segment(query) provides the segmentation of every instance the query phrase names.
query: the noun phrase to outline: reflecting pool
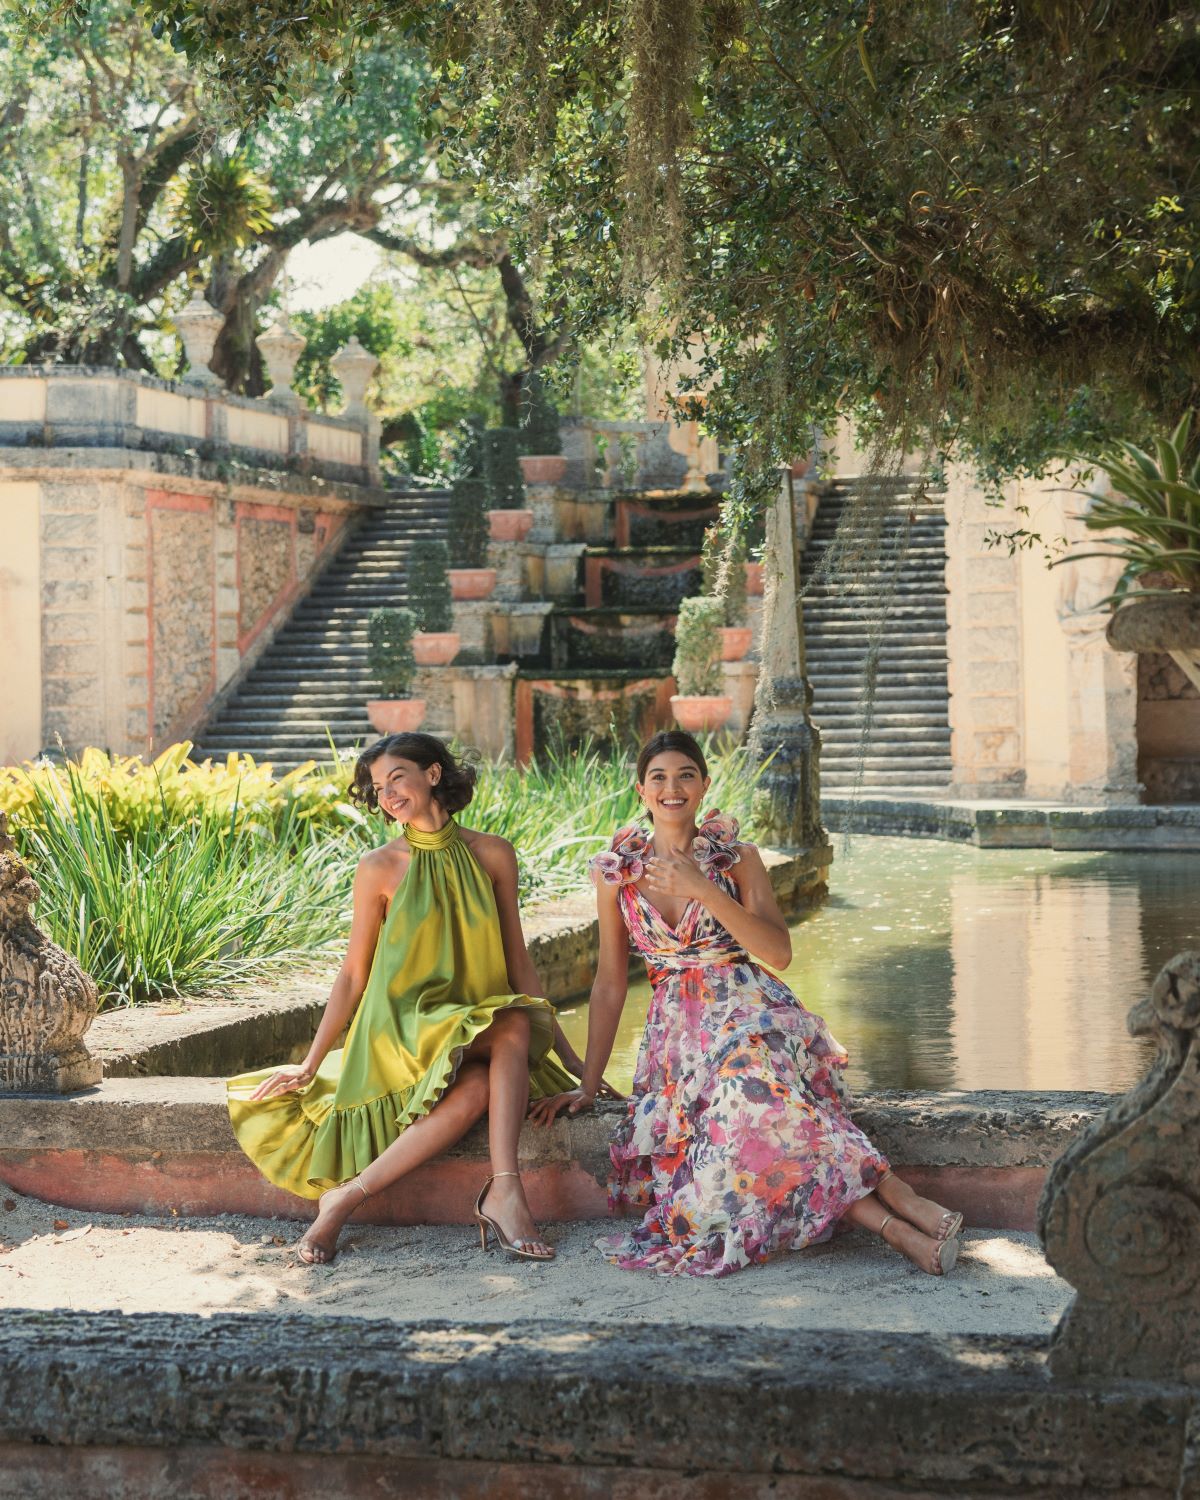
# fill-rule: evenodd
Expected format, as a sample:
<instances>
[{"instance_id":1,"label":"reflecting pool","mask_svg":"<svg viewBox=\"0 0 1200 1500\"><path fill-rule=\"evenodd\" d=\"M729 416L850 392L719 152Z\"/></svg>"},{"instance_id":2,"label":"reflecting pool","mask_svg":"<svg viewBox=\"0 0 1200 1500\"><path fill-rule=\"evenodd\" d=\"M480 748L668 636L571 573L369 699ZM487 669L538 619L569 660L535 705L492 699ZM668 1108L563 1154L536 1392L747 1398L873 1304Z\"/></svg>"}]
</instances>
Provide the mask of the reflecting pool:
<instances>
[{"instance_id":1,"label":"reflecting pool","mask_svg":"<svg viewBox=\"0 0 1200 1500\"><path fill-rule=\"evenodd\" d=\"M853 1088L939 1089L1123 1090L1141 1076L1154 1049L1127 1036L1124 1017L1166 960L1186 947L1200 948L1200 855L984 850L932 841L856 836L847 850L837 843L828 901L792 927L794 958L784 977L807 1007L824 1015L852 1058L848 1078ZM630 1083L650 989L643 981L632 985L608 1077L620 1088ZM561 1011L563 1028L581 1054L586 1040L587 1006Z\"/></svg>"}]
</instances>

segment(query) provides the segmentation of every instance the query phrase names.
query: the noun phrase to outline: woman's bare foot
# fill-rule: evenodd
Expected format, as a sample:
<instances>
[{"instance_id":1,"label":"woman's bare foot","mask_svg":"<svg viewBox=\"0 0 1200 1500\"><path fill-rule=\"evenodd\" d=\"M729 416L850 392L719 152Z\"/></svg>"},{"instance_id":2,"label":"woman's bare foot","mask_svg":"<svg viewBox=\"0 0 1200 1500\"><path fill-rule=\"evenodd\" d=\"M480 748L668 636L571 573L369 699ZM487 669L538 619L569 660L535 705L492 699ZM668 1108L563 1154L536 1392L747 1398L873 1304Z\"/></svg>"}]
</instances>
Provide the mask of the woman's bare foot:
<instances>
[{"instance_id":1,"label":"woman's bare foot","mask_svg":"<svg viewBox=\"0 0 1200 1500\"><path fill-rule=\"evenodd\" d=\"M880 1180L875 1192L886 1207L935 1240L946 1240L959 1233L963 1224L963 1216L921 1196L893 1173L889 1172Z\"/></svg>"},{"instance_id":2,"label":"woman's bare foot","mask_svg":"<svg viewBox=\"0 0 1200 1500\"><path fill-rule=\"evenodd\" d=\"M296 1245L296 1254L301 1263L308 1265L329 1263L335 1257L337 1243L341 1230L354 1211L369 1195L358 1176L322 1194L319 1202L317 1218Z\"/></svg>"},{"instance_id":3,"label":"woman's bare foot","mask_svg":"<svg viewBox=\"0 0 1200 1500\"><path fill-rule=\"evenodd\" d=\"M526 1251L537 1258L552 1259L555 1253L542 1237L530 1212L519 1176L506 1173L494 1178L479 1210L487 1217L493 1219L515 1248Z\"/></svg>"},{"instance_id":4,"label":"woman's bare foot","mask_svg":"<svg viewBox=\"0 0 1200 1500\"><path fill-rule=\"evenodd\" d=\"M889 1214L880 1228L880 1237L893 1248L899 1251L919 1269L931 1275L942 1276L952 1270L957 1260L960 1242L957 1238L941 1240L926 1234L895 1214Z\"/></svg>"}]
</instances>

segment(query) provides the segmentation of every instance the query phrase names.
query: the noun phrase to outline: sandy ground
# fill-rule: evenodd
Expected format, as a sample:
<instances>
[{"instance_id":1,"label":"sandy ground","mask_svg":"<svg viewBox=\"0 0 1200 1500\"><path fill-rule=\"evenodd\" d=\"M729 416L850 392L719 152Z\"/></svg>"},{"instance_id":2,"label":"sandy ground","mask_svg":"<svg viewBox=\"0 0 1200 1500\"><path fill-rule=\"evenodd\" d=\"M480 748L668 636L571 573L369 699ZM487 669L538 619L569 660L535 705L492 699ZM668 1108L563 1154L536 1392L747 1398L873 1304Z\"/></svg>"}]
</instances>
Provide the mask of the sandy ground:
<instances>
[{"instance_id":1,"label":"sandy ground","mask_svg":"<svg viewBox=\"0 0 1200 1500\"><path fill-rule=\"evenodd\" d=\"M621 1271L602 1260L591 1243L611 1222L546 1226L559 1258L549 1266L531 1265L481 1253L472 1227L387 1228L349 1225L334 1264L310 1269L299 1264L289 1248L301 1231L294 1223L235 1216L184 1220L80 1214L21 1197L0 1186L0 1308L21 1308L203 1313L264 1310L402 1320L448 1319L505 1322L528 1318L818 1329L1046 1334L1054 1327L1071 1291L1045 1264L1034 1235L992 1231L969 1232L958 1268L946 1280L925 1276L877 1241L858 1233L716 1281Z\"/></svg>"}]
</instances>

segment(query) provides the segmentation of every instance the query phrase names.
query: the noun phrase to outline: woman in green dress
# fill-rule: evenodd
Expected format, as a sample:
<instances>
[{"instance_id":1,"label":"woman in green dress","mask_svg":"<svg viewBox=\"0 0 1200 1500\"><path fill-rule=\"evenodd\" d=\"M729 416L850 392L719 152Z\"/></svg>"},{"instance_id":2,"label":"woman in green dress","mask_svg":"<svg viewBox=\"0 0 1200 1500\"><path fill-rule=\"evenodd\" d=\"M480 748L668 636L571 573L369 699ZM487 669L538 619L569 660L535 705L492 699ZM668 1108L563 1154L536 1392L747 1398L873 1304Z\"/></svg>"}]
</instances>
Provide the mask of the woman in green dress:
<instances>
[{"instance_id":1,"label":"woman in green dress","mask_svg":"<svg viewBox=\"0 0 1200 1500\"><path fill-rule=\"evenodd\" d=\"M492 1172L475 1204L484 1247L492 1233L508 1254L538 1261L554 1258L531 1217L517 1169L517 1142L530 1098L556 1094L574 1083L549 1055L551 1048L578 1074L582 1065L561 1033L525 946L518 913L516 855L507 840L460 827L453 816L471 801L476 774L430 734L408 733L384 737L359 756L350 795L400 825L400 836L362 857L354 878L352 927L346 955L311 1047L303 1062L239 1076L228 1083L230 1116L240 1145L269 1180L295 1194L320 1200L317 1217L296 1248L306 1265L330 1261L343 1224L363 1202L451 1145L487 1112ZM344 1047L333 1047L349 1023Z\"/></svg>"}]
</instances>

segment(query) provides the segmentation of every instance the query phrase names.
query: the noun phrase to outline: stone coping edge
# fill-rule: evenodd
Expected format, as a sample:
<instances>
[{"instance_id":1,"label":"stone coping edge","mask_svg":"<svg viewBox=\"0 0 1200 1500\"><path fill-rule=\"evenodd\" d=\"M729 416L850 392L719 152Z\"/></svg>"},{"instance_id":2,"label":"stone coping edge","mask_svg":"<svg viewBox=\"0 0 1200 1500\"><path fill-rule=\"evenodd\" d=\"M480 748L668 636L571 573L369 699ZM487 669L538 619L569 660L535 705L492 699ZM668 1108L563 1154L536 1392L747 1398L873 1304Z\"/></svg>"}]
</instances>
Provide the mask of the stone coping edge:
<instances>
[{"instance_id":1,"label":"stone coping edge","mask_svg":"<svg viewBox=\"0 0 1200 1500\"><path fill-rule=\"evenodd\" d=\"M853 1105L853 1118L890 1160L912 1167L1045 1168L1053 1162L1076 1133L1111 1104L1111 1095L1092 1093L1041 1093L988 1091L951 1093L883 1092L861 1096ZM0 1178L5 1154L77 1151L118 1153L138 1160L193 1153L241 1154L227 1116L222 1079L152 1077L104 1080L98 1087L70 1096L0 1096ZM522 1167L577 1166L599 1183L607 1178L611 1132L625 1105L600 1102L593 1111L543 1127L525 1125L520 1150ZM475 1127L445 1155L487 1161L486 1122Z\"/></svg>"},{"instance_id":2,"label":"stone coping edge","mask_svg":"<svg viewBox=\"0 0 1200 1500\"><path fill-rule=\"evenodd\" d=\"M853 833L935 838L987 848L1050 848L1063 851L1200 851L1200 805L1090 807L1042 807L1015 802L1010 806L980 806L973 803L866 796L855 799L825 796L821 806L832 834Z\"/></svg>"},{"instance_id":3,"label":"stone coping edge","mask_svg":"<svg viewBox=\"0 0 1200 1500\"><path fill-rule=\"evenodd\" d=\"M52 1448L181 1448L353 1458L384 1457L404 1468L427 1460L530 1464L566 1479L572 1466L606 1468L618 1482L622 1470L768 1476L772 1493L784 1476L818 1476L822 1495L923 1493L939 1495L1188 1494L1188 1432L1200 1415L1200 1392L1168 1382L1075 1384L1050 1376L1044 1342L1034 1337L807 1332L613 1325L550 1321L513 1325L299 1317L284 1314L146 1315L9 1310L0 1326L0 1446L33 1443Z\"/></svg>"},{"instance_id":4,"label":"stone coping edge","mask_svg":"<svg viewBox=\"0 0 1200 1500\"><path fill-rule=\"evenodd\" d=\"M181 1013L167 1006L108 1011L95 1020L86 1038L91 1052L101 1060L106 1077L168 1074L172 1075L225 1076L274 1061L296 1060L306 1050L320 1018L336 968L317 976L299 970L287 985L266 991L244 990L240 998L226 1001L199 998ZM530 953L552 1000L566 1004L585 996L593 978L599 935L591 890L522 913ZM827 845L790 855L764 849L763 857L784 914L793 917L822 897L832 851ZM631 968L642 971L641 959L632 955Z\"/></svg>"}]
</instances>

